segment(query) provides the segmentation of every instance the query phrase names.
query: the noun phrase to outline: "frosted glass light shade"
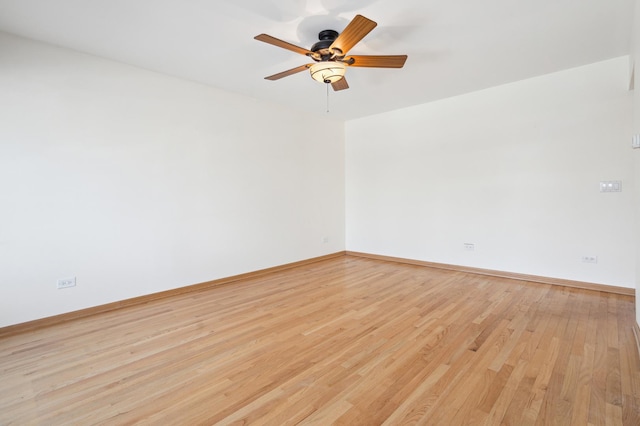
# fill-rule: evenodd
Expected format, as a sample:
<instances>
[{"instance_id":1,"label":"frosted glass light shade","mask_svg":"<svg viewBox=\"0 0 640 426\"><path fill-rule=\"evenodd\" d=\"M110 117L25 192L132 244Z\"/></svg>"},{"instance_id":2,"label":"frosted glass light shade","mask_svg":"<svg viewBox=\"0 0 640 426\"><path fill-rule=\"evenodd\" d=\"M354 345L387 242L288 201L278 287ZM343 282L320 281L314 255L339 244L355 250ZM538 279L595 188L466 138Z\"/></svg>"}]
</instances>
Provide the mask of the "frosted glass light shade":
<instances>
[{"instance_id":1,"label":"frosted glass light shade","mask_svg":"<svg viewBox=\"0 0 640 426\"><path fill-rule=\"evenodd\" d=\"M320 82L327 83L333 83L343 78L346 72L346 65L341 62L325 61L327 62L319 62L315 64L310 67L310 71L312 78Z\"/></svg>"}]
</instances>

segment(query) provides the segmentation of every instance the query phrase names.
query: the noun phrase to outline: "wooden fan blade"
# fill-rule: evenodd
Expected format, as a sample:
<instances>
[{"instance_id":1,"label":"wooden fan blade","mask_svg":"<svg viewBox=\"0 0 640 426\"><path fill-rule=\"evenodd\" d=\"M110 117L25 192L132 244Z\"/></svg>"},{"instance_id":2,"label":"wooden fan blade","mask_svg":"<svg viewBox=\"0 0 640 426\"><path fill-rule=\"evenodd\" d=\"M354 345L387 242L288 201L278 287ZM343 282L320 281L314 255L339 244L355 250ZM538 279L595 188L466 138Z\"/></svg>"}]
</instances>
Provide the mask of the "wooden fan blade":
<instances>
[{"instance_id":1,"label":"wooden fan blade","mask_svg":"<svg viewBox=\"0 0 640 426\"><path fill-rule=\"evenodd\" d=\"M273 37L266 34L261 34L254 37L254 39L279 47L304 55L308 56L312 54L312 52L308 50L303 48Z\"/></svg>"},{"instance_id":2,"label":"wooden fan blade","mask_svg":"<svg viewBox=\"0 0 640 426\"><path fill-rule=\"evenodd\" d=\"M343 60L352 67L365 67L388 68L402 68L407 60L407 55L351 55ZM349 63L352 61L353 59L353 63Z\"/></svg>"},{"instance_id":3,"label":"wooden fan blade","mask_svg":"<svg viewBox=\"0 0 640 426\"><path fill-rule=\"evenodd\" d=\"M344 77L339 80L331 84L334 91L338 91L348 89L349 87L345 77Z\"/></svg>"},{"instance_id":4,"label":"wooden fan blade","mask_svg":"<svg viewBox=\"0 0 640 426\"><path fill-rule=\"evenodd\" d=\"M357 15L347 26L331 45L329 49L331 51L338 48L342 53L342 55L346 54L350 49L367 35L371 30L377 26L377 23L361 15Z\"/></svg>"},{"instance_id":5,"label":"wooden fan blade","mask_svg":"<svg viewBox=\"0 0 640 426\"><path fill-rule=\"evenodd\" d=\"M285 71L266 77L265 78L265 79L273 81L280 79L287 76L295 74L308 69L312 64L307 64Z\"/></svg>"}]
</instances>

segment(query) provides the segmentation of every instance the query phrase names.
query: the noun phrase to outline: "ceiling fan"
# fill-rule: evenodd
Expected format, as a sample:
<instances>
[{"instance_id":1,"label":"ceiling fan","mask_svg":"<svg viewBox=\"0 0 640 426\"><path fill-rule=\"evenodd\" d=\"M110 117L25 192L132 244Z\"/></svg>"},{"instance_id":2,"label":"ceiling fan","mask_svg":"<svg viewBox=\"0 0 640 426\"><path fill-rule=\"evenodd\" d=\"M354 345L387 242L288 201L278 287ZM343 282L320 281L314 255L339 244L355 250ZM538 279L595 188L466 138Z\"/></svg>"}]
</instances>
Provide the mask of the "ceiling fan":
<instances>
[{"instance_id":1,"label":"ceiling fan","mask_svg":"<svg viewBox=\"0 0 640 426\"><path fill-rule=\"evenodd\" d=\"M266 77L265 79L274 81L300 72L309 69L313 79L324 83L331 84L333 89L337 91L350 88L344 76L348 67L397 68L403 68L408 55L347 55L348 51L367 35L372 30L376 27L377 23L361 15L357 15L340 34L333 30L324 30L319 33L319 40L309 50L265 34L257 35L254 39L310 57L315 63L307 64Z\"/></svg>"}]
</instances>

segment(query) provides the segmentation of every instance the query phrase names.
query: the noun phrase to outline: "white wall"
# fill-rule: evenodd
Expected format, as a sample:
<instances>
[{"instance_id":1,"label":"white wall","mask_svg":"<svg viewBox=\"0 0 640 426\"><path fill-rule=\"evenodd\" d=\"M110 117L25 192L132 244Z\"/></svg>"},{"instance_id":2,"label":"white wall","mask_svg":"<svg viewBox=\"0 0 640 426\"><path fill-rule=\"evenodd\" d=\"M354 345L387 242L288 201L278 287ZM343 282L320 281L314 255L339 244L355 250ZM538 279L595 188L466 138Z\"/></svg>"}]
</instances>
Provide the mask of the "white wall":
<instances>
[{"instance_id":1,"label":"white wall","mask_svg":"<svg viewBox=\"0 0 640 426\"><path fill-rule=\"evenodd\" d=\"M632 134L640 134L640 61L637 59L640 58L640 0L636 0L633 24L632 53L630 64L634 74L633 107L633 129ZM631 154L634 163L635 179L635 207L634 211L636 219L636 284L636 321L640 326L640 149L634 149Z\"/></svg>"},{"instance_id":2,"label":"white wall","mask_svg":"<svg viewBox=\"0 0 640 426\"><path fill-rule=\"evenodd\" d=\"M634 181L629 145L632 123L632 96L628 89L628 56L423 105L348 122L346 126L346 250L628 287L635 286L635 233L633 213ZM622 180L624 190L620 193L599 193L600 180ZM581 256L598 256L598 264L581 263ZM464 242L475 243L475 251L464 251Z\"/></svg>"},{"instance_id":3,"label":"white wall","mask_svg":"<svg viewBox=\"0 0 640 426\"><path fill-rule=\"evenodd\" d=\"M4 326L344 250L344 128L341 122L320 119L194 83L0 33L0 307L0 326ZM76 288L56 290L56 279L77 276Z\"/></svg>"}]
</instances>

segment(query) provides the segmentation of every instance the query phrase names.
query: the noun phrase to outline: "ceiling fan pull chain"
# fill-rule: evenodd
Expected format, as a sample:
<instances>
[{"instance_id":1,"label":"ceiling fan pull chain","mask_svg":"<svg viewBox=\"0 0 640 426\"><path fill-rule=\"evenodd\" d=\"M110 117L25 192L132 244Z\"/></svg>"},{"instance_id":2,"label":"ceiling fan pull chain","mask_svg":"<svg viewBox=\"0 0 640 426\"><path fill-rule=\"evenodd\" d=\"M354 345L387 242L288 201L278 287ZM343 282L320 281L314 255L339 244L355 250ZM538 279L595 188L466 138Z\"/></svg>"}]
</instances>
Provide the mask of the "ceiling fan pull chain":
<instances>
[{"instance_id":1,"label":"ceiling fan pull chain","mask_svg":"<svg viewBox=\"0 0 640 426\"><path fill-rule=\"evenodd\" d=\"M329 83L325 83L326 87L326 113L329 113Z\"/></svg>"}]
</instances>

